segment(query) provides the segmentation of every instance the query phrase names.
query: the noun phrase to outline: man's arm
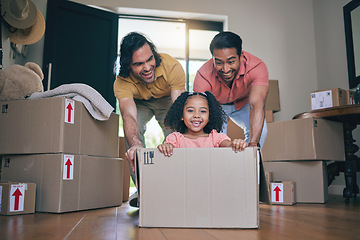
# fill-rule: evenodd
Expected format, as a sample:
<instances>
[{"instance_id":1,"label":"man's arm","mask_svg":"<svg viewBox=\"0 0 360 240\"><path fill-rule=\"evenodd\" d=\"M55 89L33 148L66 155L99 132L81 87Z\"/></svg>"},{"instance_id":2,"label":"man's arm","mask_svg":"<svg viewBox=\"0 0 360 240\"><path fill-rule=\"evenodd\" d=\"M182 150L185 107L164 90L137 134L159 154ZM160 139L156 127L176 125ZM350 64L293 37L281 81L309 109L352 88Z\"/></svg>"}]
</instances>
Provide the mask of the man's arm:
<instances>
[{"instance_id":1,"label":"man's arm","mask_svg":"<svg viewBox=\"0 0 360 240\"><path fill-rule=\"evenodd\" d=\"M252 86L250 92L249 98L250 112L250 139L248 147L249 146L257 146L257 143L259 143L260 138L264 122L265 110L265 105L266 99L268 92L268 86Z\"/></svg>"},{"instance_id":2,"label":"man's arm","mask_svg":"<svg viewBox=\"0 0 360 240\"><path fill-rule=\"evenodd\" d=\"M139 138L139 130L137 120L137 110L136 105L133 99L131 98L122 98L118 100L119 102L119 106L122 118L123 118L123 127L126 140L128 143L130 147L126 152L126 156L128 160L131 165L133 171L135 170L134 167L134 160L136 149L142 147L142 144Z\"/></svg>"},{"instance_id":3,"label":"man's arm","mask_svg":"<svg viewBox=\"0 0 360 240\"><path fill-rule=\"evenodd\" d=\"M171 90L171 97L173 103L178 97L179 96L186 90L184 89L180 89L182 90Z\"/></svg>"}]
</instances>

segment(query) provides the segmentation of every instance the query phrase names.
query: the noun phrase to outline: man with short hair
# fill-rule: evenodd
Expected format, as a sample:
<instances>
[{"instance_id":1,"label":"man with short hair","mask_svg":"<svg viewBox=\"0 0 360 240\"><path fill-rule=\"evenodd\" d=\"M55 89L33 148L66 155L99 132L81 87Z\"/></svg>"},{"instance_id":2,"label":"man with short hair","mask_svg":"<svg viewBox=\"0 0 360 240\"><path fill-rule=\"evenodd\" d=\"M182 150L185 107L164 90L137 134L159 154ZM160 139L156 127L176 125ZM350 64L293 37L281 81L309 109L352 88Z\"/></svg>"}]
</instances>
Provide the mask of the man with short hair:
<instances>
[{"instance_id":1,"label":"man with short hair","mask_svg":"<svg viewBox=\"0 0 360 240\"><path fill-rule=\"evenodd\" d=\"M242 50L242 39L236 34L232 32L219 32L213 39L210 45L210 50L212 55L212 59L208 60L198 71L195 78L193 90L199 92L210 91L220 103L228 116L239 126L243 128L248 146L263 146L267 133L267 128L265 118L265 104L268 91L268 71L265 64L262 60L251 54ZM227 124L224 125L223 132L227 132Z\"/></svg>"},{"instance_id":2,"label":"man with short hair","mask_svg":"<svg viewBox=\"0 0 360 240\"><path fill-rule=\"evenodd\" d=\"M185 73L180 63L168 54L158 53L153 43L140 33L132 32L123 38L120 48L120 71L114 84L114 92L119 104L121 115L123 119L123 126L126 142L126 156L131 166L131 174L134 181L134 157L137 148L145 147L144 134L146 130L146 125L154 115L163 130L165 137L170 133L165 129L163 121L168 110L179 95L185 91Z\"/></svg>"}]
</instances>

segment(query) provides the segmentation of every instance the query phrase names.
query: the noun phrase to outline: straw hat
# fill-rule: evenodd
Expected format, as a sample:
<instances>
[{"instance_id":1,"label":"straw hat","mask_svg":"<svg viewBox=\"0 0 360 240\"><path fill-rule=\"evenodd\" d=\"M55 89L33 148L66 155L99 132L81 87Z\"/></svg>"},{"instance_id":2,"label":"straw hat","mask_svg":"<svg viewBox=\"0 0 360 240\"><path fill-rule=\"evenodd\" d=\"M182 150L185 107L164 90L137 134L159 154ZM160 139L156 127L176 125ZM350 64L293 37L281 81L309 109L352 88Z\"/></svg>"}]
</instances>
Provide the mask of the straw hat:
<instances>
[{"instance_id":1,"label":"straw hat","mask_svg":"<svg viewBox=\"0 0 360 240\"><path fill-rule=\"evenodd\" d=\"M12 26L19 29L23 29L28 28L33 25L36 19L37 15L37 9L34 3L29 0L1 0L1 12L2 16L7 23Z\"/></svg>"},{"instance_id":2,"label":"straw hat","mask_svg":"<svg viewBox=\"0 0 360 240\"><path fill-rule=\"evenodd\" d=\"M11 33L10 36L10 41L17 44L25 45L29 45L35 43L41 39L44 34L45 30L45 21L43 16L39 10L37 10L37 17L34 24L30 27L25 29L16 29L16 31Z\"/></svg>"}]
</instances>

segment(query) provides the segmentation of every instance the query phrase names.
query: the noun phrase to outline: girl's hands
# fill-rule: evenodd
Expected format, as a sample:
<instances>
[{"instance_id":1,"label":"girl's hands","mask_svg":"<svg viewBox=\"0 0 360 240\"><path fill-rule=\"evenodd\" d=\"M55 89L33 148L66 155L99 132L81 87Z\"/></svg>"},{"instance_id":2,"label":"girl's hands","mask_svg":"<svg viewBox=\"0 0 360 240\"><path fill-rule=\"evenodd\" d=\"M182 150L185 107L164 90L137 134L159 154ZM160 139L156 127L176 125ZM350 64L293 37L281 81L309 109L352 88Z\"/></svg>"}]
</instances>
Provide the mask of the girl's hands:
<instances>
[{"instance_id":1,"label":"girl's hands","mask_svg":"<svg viewBox=\"0 0 360 240\"><path fill-rule=\"evenodd\" d=\"M248 145L246 141L242 139L234 139L233 141L232 139L231 146L232 150L236 152L241 151L243 151L247 146Z\"/></svg>"},{"instance_id":2,"label":"girl's hands","mask_svg":"<svg viewBox=\"0 0 360 240\"><path fill-rule=\"evenodd\" d=\"M169 157L172 156L173 152L173 145L169 143L162 143L164 144L160 144L158 147L159 151L164 154L165 157Z\"/></svg>"}]
</instances>

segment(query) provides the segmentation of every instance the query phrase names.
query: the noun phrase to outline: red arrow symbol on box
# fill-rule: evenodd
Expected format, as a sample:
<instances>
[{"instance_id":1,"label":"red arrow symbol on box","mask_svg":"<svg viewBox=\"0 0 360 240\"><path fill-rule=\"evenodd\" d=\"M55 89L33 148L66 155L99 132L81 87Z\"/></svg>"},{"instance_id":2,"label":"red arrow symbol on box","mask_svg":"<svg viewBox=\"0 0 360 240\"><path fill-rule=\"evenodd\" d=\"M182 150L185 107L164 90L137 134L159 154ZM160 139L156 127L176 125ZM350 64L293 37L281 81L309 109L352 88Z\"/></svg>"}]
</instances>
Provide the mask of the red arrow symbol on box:
<instances>
[{"instance_id":1,"label":"red arrow symbol on box","mask_svg":"<svg viewBox=\"0 0 360 240\"><path fill-rule=\"evenodd\" d=\"M277 192L276 193L276 202L280 201L279 200L279 193L281 190L277 185L276 187L273 191Z\"/></svg>"},{"instance_id":2,"label":"red arrow symbol on box","mask_svg":"<svg viewBox=\"0 0 360 240\"><path fill-rule=\"evenodd\" d=\"M71 112L73 109L70 103L69 103L67 107L66 108L68 111L68 122L71 122Z\"/></svg>"},{"instance_id":3,"label":"red arrow symbol on box","mask_svg":"<svg viewBox=\"0 0 360 240\"><path fill-rule=\"evenodd\" d=\"M11 195L16 197L15 198L14 210L19 210L19 200L20 196L22 196L21 192L17 187L16 191Z\"/></svg>"},{"instance_id":4,"label":"red arrow symbol on box","mask_svg":"<svg viewBox=\"0 0 360 240\"><path fill-rule=\"evenodd\" d=\"M70 177L70 168L72 164L70 160L69 158L65 164L67 167L67 179L71 178Z\"/></svg>"}]
</instances>

